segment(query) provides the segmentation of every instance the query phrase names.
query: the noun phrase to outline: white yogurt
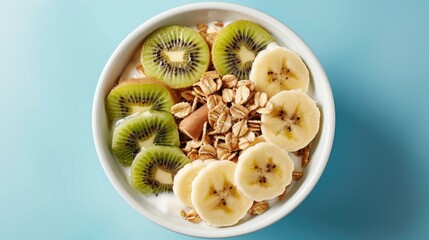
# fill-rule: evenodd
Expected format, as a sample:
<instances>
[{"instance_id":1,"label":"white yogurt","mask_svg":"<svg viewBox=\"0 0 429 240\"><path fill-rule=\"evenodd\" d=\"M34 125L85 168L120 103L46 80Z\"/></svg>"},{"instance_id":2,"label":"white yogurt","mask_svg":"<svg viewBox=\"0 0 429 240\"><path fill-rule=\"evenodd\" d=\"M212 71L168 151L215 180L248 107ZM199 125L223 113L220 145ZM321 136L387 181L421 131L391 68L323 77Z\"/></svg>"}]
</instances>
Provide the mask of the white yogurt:
<instances>
[{"instance_id":1,"label":"white yogurt","mask_svg":"<svg viewBox=\"0 0 429 240\"><path fill-rule=\"evenodd\" d=\"M140 55L141 49L139 48L135 53L132 58L129 62L125 67L120 76L118 82L121 82L128 79L135 78L141 78L146 76L139 70L138 69L141 65L140 59Z\"/></svg>"}]
</instances>

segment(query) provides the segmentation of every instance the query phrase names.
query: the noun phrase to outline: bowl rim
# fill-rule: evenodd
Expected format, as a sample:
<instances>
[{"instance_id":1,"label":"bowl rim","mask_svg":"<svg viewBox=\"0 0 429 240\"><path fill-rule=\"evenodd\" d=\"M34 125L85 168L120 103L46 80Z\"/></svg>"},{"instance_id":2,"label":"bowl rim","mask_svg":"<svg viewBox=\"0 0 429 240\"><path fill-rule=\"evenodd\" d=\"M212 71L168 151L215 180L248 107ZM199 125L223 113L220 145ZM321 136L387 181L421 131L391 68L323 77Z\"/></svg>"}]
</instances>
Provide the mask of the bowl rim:
<instances>
[{"instance_id":1,"label":"bowl rim","mask_svg":"<svg viewBox=\"0 0 429 240\"><path fill-rule=\"evenodd\" d=\"M331 87L329 81L323 68L319 61L305 42L294 32L287 26L271 16L260 11L252 8L236 4L219 2L203 2L197 3L187 4L167 10L149 19L141 24L136 28L117 46L104 67L98 81L94 95L92 110L92 128L93 138L98 158L106 175L111 183L124 200L137 211L151 221L167 229L178 233L196 237L219 238L237 236L253 232L266 227L276 222L281 219L299 206L314 188L321 176L328 162L333 143L335 131L335 105ZM325 143L321 155L320 162L308 181L308 184L300 186L299 191L294 193L294 201L287 206L284 210L268 219L266 219L256 226L239 229L225 228L221 228L216 233L200 231L190 231L163 220L141 206L123 187L121 183L115 176L113 170L107 160L107 156L103 149L102 130L98 127L100 120L99 112L104 100L103 89L108 73L116 59L120 56L126 47L142 34L143 30L158 22L178 14L200 10L232 11L248 13L255 15L255 18L262 18L266 20L287 32L303 49L309 55L318 71L318 81L322 83L324 96L326 101L323 112L324 121L328 120L329 126L323 131L326 131Z\"/></svg>"}]
</instances>

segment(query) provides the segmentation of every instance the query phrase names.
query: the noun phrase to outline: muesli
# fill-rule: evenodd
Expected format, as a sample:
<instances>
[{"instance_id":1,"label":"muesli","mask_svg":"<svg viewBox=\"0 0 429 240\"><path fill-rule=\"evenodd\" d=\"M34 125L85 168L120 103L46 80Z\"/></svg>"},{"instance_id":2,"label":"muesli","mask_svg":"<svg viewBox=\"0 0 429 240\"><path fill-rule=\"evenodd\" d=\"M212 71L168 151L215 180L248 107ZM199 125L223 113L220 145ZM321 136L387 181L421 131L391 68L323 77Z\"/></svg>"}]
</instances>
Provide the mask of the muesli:
<instances>
[{"instance_id":1,"label":"muesli","mask_svg":"<svg viewBox=\"0 0 429 240\"><path fill-rule=\"evenodd\" d=\"M178 215L193 223L205 222L210 226L221 227L234 225L247 215L259 215L268 210L273 199L282 199L293 182L303 177L303 168L308 164L311 142L319 130L320 112L315 102L306 94L310 80L309 71L299 56L286 47L278 46L270 33L256 23L244 19L227 24L216 22L209 24L198 24L196 30L185 26L166 26L155 31L144 39L139 57L140 64L132 70L140 74L139 78L121 77L106 99L106 109L112 131L112 151L119 163L130 170L129 183L139 192L148 195L172 192L185 205ZM291 152L302 159L299 167L292 159Z\"/></svg>"}]
</instances>

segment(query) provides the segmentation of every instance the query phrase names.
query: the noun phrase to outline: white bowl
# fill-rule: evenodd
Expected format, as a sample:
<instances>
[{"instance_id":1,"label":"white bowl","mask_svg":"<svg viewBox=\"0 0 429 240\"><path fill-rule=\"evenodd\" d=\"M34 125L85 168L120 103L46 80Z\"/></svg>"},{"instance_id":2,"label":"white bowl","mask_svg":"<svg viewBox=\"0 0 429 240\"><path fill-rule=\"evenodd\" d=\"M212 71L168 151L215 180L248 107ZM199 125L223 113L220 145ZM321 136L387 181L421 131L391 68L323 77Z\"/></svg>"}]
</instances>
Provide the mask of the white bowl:
<instances>
[{"instance_id":1,"label":"white bowl","mask_svg":"<svg viewBox=\"0 0 429 240\"><path fill-rule=\"evenodd\" d=\"M152 221L166 228L176 232L192 236L213 238L228 237L245 234L265 227L284 217L299 205L311 191L319 179L327 163L333 142L335 123L335 113L332 93L329 82L323 69L316 57L309 48L294 32L277 20L259 11L238 5L226 3L196 3L172 9L162 13L150 19L141 25L126 37L116 49L105 66L99 80L94 97L92 117L92 124L94 140L99 159L104 170L113 185L119 193L133 208ZM111 135L109 131L105 109L105 98L114 85L125 66L129 62L137 48L141 46L142 41L148 34L162 26L175 25L194 26L198 23L205 23L218 20L226 22L239 19L247 19L258 23L270 32L280 45L288 47L299 55L309 68L311 75L311 81L308 94L317 101L322 117L320 130L314 141L311 153L311 161L304 171L304 175L296 184L292 190L284 199L273 206L264 214L247 219L234 226L222 228L212 228L203 223L199 224L190 223L181 219L178 213L167 214L152 205L146 198L130 187L124 173L112 154L110 147L111 141Z\"/></svg>"}]
</instances>

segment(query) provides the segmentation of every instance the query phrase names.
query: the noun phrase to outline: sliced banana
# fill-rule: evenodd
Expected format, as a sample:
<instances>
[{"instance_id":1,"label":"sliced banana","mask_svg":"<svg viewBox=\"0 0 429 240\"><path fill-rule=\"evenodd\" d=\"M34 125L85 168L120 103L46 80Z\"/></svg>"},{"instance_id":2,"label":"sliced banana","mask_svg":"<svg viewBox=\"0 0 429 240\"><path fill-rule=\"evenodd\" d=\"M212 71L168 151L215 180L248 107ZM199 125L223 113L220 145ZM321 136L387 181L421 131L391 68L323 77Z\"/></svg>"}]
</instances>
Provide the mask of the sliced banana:
<instances>
[{"instance_id":1,"label":"sliced banana","mask_svg":"<svg viewBox=\"0 0 429 240\"><path fill-rule=\"evenodd\" d=\"M263 114L261 117L261 131L266 141L274 143L288 151L296 151L308 145L315 137L319 129L320 115L320 111L316 104L316 102L303 92L293 90L289 91L283 91L276 94L269 100L273 105L273 111L269 114Z\"/></svg>"},{"instance_id":2,"label":"sliced banana","mask_svg":"<svg viewBox=\"0 0 429 240\"><path fill-rule=\"evenodd\" d=\"M271 143L262 142L245 150L239 157L235 174L235 183L239 190L246 196L256 201L270 200L278 196L283 193L285 189L290 183L292 179L292 173L294 169L294 164L288 155L287 152L275 144Z\"/></svg>"},{"instance_id":3,"label":"sliced banana","mask_svg":"<svg viewBox=\"0 0 429 240\"><path fill-rule=\"evenodd\" d=\"M299 90L303 92L307 92L310 78L308 69L299 56L287 48L270 44L267 49L260 52L256 57L252 65L252 69L250 73L249 79L255 82L255 87L257 91L267 92L268 98L283 90Z\"/></svg>"},{"instance_id":4,"label":"sliced banana","mask_svg":"<svg viewBox=\"0 0 429 240\"><path fill-rule=\"evenodd\" d=\"M196 211L203 220L208 224L215 227L230 226L236 223L245 216L247 212L253 204L252 200L244 196L237 188L234 184L234 173L236 166L236 164L230 161L224 160L212 162L202 169L194 179L192 183L191 201Z\"/></svg>"},{"instance_id":5,"label":"sliced banana","mask_svg":"<svg viewBox=\"0 0 429 240\"><path fill-rule=\"evenodd\" d=\"M206 167L210 163L215 160L196 160L192 162L187 164L183 168L179 170L174 178L173 191L176 197L185 205L189 207L193 207L191 200L192 181L202 168Z\"/></svg>"}]
</instances>

